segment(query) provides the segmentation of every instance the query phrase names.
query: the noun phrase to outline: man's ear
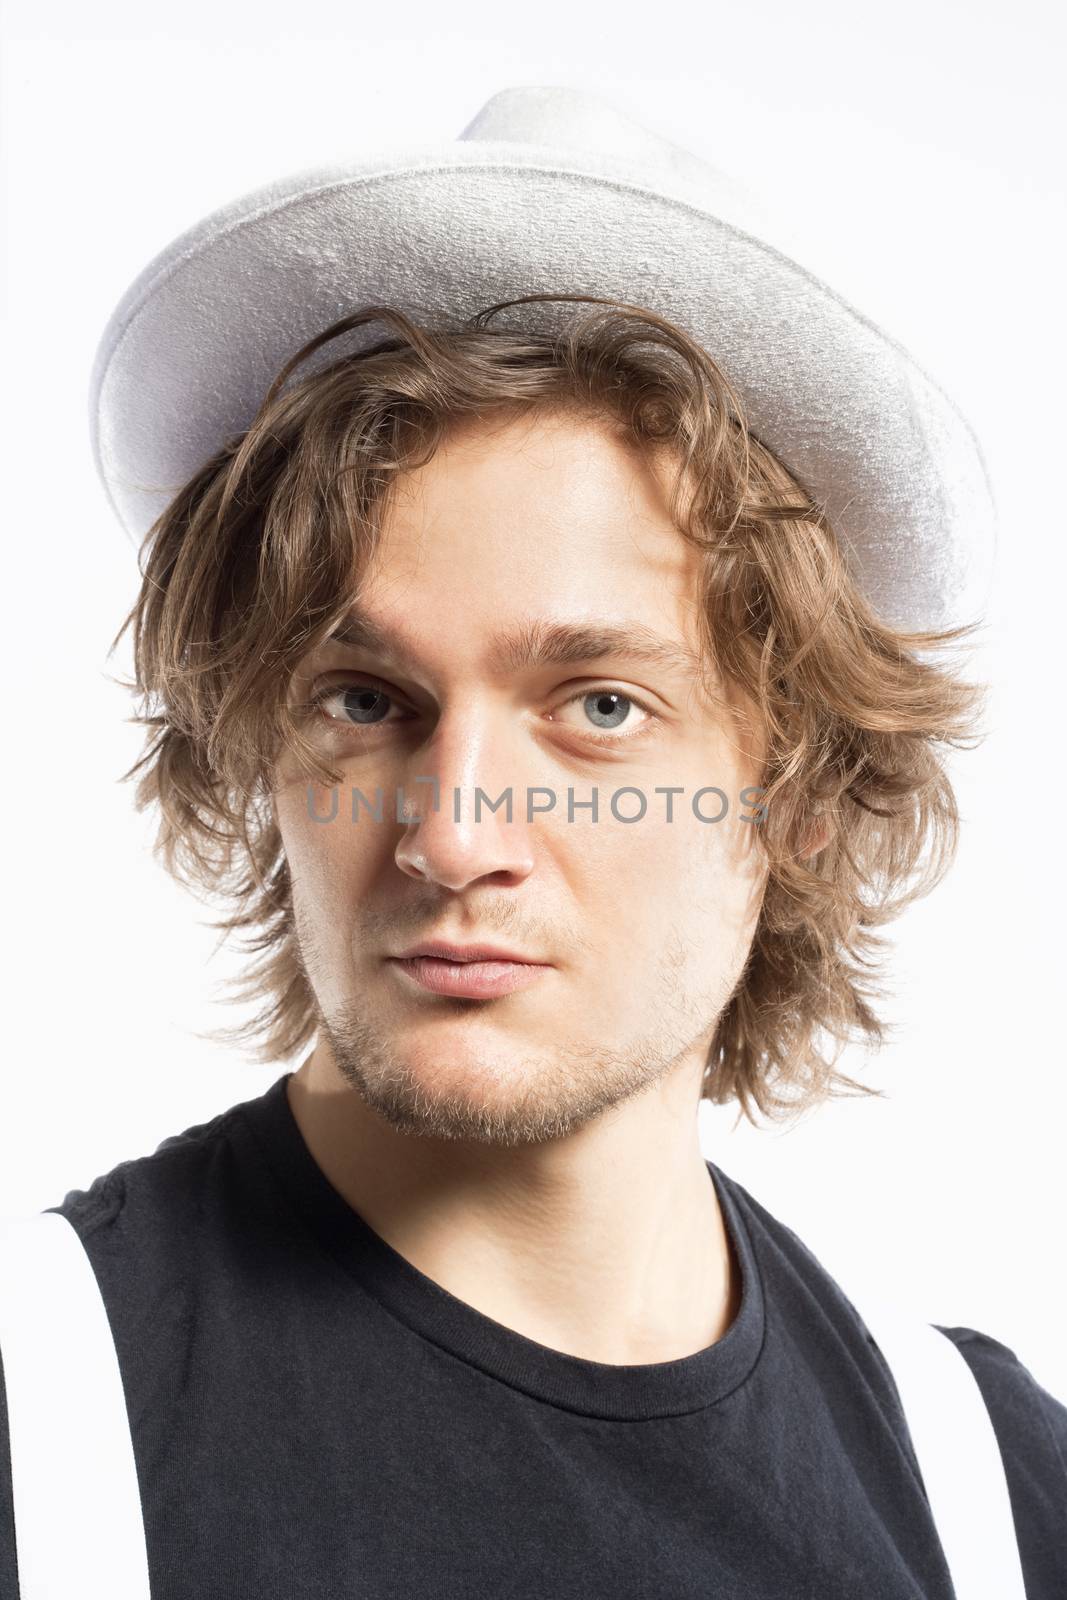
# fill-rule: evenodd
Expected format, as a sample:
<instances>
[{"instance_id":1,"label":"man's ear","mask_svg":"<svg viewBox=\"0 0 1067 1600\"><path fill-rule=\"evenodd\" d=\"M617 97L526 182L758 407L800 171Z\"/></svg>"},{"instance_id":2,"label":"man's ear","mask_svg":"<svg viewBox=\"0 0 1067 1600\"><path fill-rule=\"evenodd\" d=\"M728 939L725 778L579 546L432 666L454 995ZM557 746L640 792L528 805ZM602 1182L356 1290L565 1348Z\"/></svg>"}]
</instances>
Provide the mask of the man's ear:
<instances>
[{"instance_id":1,"label":"man's ear","mask_svg":"<svg viewBox=\"0 0 1067 1600\"><path fill-rule=\"evenodd\" d=\"M797 858L804 861L825 847L830 837L830 828L828 822L815 820L811 823L807 831L805 844Z\"/></svg>"}]
</instances>

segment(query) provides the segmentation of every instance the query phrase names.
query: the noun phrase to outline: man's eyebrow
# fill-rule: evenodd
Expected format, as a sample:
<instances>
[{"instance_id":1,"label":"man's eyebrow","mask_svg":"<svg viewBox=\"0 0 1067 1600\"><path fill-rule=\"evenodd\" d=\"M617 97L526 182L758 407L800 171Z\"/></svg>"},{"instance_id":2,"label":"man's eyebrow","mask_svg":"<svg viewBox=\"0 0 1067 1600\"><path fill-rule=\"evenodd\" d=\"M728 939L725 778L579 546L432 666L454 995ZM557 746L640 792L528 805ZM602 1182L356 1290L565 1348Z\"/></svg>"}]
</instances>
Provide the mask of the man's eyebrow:
<instances>
[{"instance_id":1,"label":"man's eyebrow","mask_svg":"<svg viewBox=\"0 0 1067 1600\"><path fill-rule=\"evenodd\" d=\"M515 672L539 665L567 665L616 655L689 675L701 670L700 655L682 642L662 636L643 623L633 620L616 623L584 623L536 622L522 625L513 632L497 634L490 643L490 661L494 668L506 672Z\"/></svg>"},{"instance_id":2,"label":"man's eyebrow","mask_svg":"<svg viewBox=\"0 0 1067 1600\"><path fill-rule=\"evenodd\" d=\"M680 641L667 638L636 619L614 623L571 623L538 621L522 624L516 630L497 632L489 642L488 662L491 669L505 674L544 665L567 665L617 655L687 675L700 675L705 665L699 652ZM409 657L401 638L363 613L354 611L322 643L339 644L359 648L401 661Z\"/></svg>"}]
</instances>

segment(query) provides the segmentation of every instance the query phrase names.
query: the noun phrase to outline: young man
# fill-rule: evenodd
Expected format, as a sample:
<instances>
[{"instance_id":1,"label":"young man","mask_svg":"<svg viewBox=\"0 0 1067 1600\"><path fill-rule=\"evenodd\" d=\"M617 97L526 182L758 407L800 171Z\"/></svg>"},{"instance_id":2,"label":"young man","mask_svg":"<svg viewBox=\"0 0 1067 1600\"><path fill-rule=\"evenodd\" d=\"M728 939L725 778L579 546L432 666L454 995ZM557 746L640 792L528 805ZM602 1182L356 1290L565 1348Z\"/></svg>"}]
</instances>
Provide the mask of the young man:
<instances>
[{"instance_id":1,"label":"young man","mask_svg":"<svg viewBox=\"0 0 1067 1600\"><path fill-rule=\"evenodd\" d=\"M153 298L171 293L234 336L206 286L236 283L221 223L172 255L168 289L151 269L105 340L108 370L132 327L171 394L153 399L134 355L124 392L97 385L111 460L134 437L116 502L128 528L143 530L143 486L191 469L152 522L134 628L137 681L152 732L138 799L161 807L161 850L172 869L231 898L230 921L261 955L244 991L262 1002L251 1029L265 1060L304 1059L267 1090L68 1195L60 1207L88 1256L111 1325L129 1420L151 1596L547 1595L951 1598L954 1583L891 1369L856 1308L796 1236L700 1152L695 1114L701 1095L774 1114L849 1087L824 1039L881 1036L866 968L883 924L947 867L956 813L938 747L969 735L978 695L934 659L942 639L921 607L960 607L968 524L922 522L921 489L967 449L963 426L909 462L911 504L886 510L901 458L864 455L836 357L805 380L824 384L823 472L805 477L779 454L801 375L751 424L761 394L661 312L589 295L551 329L536 320L550 302L523 296L510 328L415 317L371 297L261 383L264 345L297 343L245 305L242 362L196 351L205 391L194 404L183 359L205 327ZM995 1338L959 1327L940 1331L977 1384L997 1436L1028 1600L1052 1600L1066 1582L1067 1413ZM339 220L294 215L241 207L243 261L316 256L318 288L292 295L291 331L330 302ZM0 1477L0 1595L18 1594L16 1489ZM239 424L198 432L218 386L259 393ZM516 145L511 178L564 183L563 173ZM906 559L871 536L881 515L907 532ZM483 283L510 287L498 253L482 240ZM451 176L491 184L492 149L483 170L463 153ZM911 426L886 410L884 441ZM861 380L885 392L874 355Z\"/></svg>"}]
</instances>

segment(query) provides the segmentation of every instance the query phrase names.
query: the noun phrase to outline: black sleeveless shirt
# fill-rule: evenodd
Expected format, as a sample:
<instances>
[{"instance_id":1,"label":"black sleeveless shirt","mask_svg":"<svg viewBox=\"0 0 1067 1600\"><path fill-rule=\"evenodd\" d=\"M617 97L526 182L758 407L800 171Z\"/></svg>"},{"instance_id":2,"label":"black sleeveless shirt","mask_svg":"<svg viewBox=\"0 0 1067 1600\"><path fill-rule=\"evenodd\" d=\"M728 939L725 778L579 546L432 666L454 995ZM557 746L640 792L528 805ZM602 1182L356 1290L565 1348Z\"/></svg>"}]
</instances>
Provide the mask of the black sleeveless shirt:
<instances>
[{"instance_id":1,"label":"black sleeveless shirt","mask_svg":"<svg viewBox=\"0 0 1067 1600\"><path fill-rule=\"evenodd\" d=\"M699 1353L663 1363L615 1367L557 1352L495 1322L438 1286L382 1240L332 1187L309 1153L288 1105L285 1073L265 1093L163 1142L154 1154L124 1162L56 1206L82 1238L101 1287L123 1376L144 1516L152 1600L473 1600L710 1600L952 1600L952 1589L890 1372L849 1300L796 1235L709 1161L742 1284L740 1311L724 1337ZM999 1341L967 1328L946 1329L979 1382L1003 1453L1029 1600L1067 1597L1067 1412ZM0 1381L0 1600L15 1600L17 1576L5 1394Z\"/></svg>"}]
</instances>

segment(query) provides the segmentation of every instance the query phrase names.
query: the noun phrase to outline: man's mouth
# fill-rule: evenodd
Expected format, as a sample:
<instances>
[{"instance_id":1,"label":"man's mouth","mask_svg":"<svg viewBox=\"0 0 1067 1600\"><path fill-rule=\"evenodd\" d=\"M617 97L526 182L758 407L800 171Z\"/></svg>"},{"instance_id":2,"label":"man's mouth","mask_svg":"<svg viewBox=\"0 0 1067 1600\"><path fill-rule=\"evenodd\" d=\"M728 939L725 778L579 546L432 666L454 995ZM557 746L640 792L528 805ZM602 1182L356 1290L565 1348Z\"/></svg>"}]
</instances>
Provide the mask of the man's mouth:
<instances>
[{"instance_id":1,"label":"man's mouth","mask_svg":"<svg viewBox=\"0 0 1067 1600\"><path fill-rule=\"evenodd\" d=\"M491 999L528 987L552 969L548 964L509 959L445 959L438 956L416 955L409 957L389 957L386 962L406 979L433 993L471 999Z\"/></svg>"}]
</instances>

